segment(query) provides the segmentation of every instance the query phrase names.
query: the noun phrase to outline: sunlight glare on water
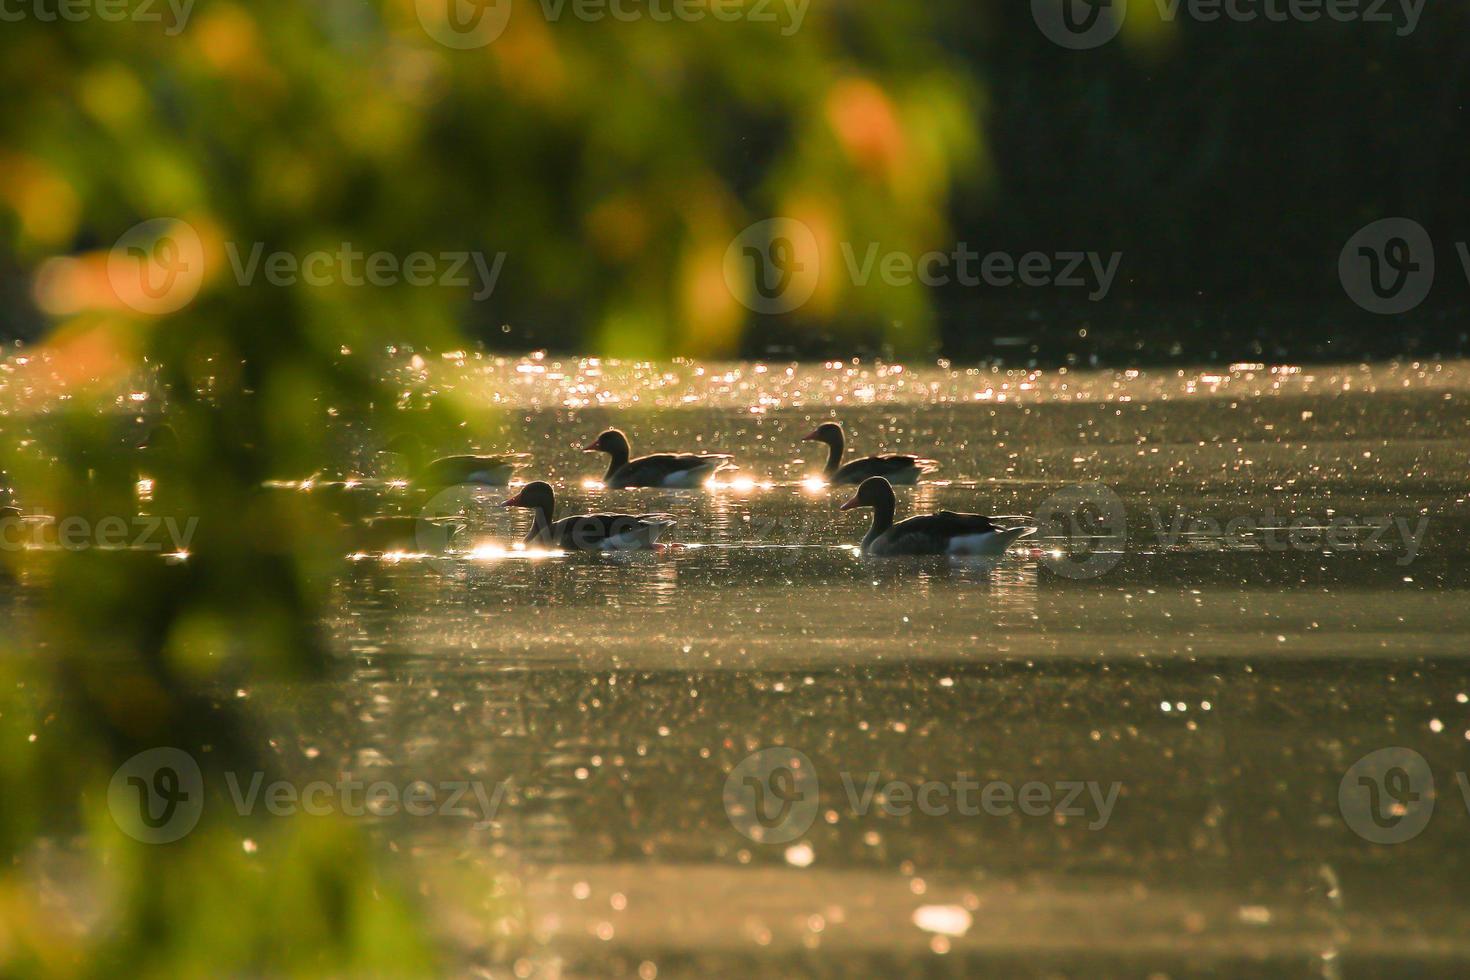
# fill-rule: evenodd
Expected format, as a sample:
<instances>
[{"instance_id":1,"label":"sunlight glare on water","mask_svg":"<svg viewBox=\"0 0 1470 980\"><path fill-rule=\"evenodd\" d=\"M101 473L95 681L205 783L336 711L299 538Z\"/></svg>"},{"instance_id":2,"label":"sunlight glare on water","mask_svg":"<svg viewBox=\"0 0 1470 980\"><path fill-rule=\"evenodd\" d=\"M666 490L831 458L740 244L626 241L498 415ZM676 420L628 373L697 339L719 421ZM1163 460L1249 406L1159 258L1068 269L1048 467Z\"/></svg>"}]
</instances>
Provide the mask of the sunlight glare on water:
<instances>
[{"instance_id":1,"label":"sunlight glare on water","mask_svg":"<svg viewBox=\"0 0 1470 980\"><path fill-rule=\"evenodd\" d=\"M604 976L653 963L659 976L735 970L792 973L819 963L914 973L938 956L1006 969L1045 955L1104 969L1254 962L1313 973L1344 940L1366 958L1400 949L1465 952L1470 923L1452 893L1470 821L1447 794L1434 823L1390 864L1345 825L1336 805L1339 780L1356 759L1381 746L1410 745L1446 774L1464 766L1470 669L1466 487L1470 461L1470 366L1442 363L1129 371L1028 371L947 365L630 363L557 357L398 357L388 373L408 406L449 395L489 409L481 428L434 452L529 452L515 483L544 478L556 487L559 512L671 513L676 523L655 552L581 555L525 548L529 516L492 494L467 507L446 553L354 553L330 583L327 623L337 670L323 686L251 693L281 709L273 744L311 743L302 771L371 772L371 778L510 780L515 787L488 825L450 817L383 822L381 832L430 882L466 864L520 897L514 921L453 920L466 963L496 966L507 934L533 970ZM930 481L898 490L898 517L946 509L1005 516L1040 527L998 560L868 559L857 552L870 512L837 510L852 491L819 478L827 449L801 437L827 419L844 423L850 456L901 451L939 461ZM810 761L812 813L792 840L759 840L744 832L722 788L744 759L769 746L801 751ZM738 466L701 491L606 490L606 457L580 451L605 427L626 431L635 452L729 452ZM382 514L414 512L373 420L332 416L323 409L340 451L315 478L354 482ZM961 813L957 788L968 779L1017 790L1007 812ZM38 360L0 394L20 410L54 389ZM893 782L944 787L945 807L891 806ZM1071 783L1091 786L1062 807Z\"/></svg>"}]
</instances>

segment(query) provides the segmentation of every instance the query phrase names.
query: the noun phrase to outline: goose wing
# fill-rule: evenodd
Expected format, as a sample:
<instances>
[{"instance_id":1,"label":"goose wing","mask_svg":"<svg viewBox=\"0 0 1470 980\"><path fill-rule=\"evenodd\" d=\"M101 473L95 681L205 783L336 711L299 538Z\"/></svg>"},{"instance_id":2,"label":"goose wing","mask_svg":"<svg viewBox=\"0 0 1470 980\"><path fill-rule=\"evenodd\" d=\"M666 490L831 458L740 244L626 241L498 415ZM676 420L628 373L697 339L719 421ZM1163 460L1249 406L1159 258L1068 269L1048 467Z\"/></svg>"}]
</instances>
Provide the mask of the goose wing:
<instances>
[{"instance_id":1,"label":"goose wing","mask_svg":"<svg viewBox=\"0 0 1470 980\"><path fill-rule=\"evenodd\" d=\"M875 549L890 555L946 554L953 539L996 532L997 528L987 516L943 511L935 514L910 518L894 525L880 537L881 544L875 542Z\"/></svg>"},{"instance_id":2,"label":"goose wing","mask_svg":"<svg viewBox=\"0 0 1470 980\"><path fill-rule=\"evenodd\" d=\"M939 465L934 461L910 455L898 454L870 456L856 459L842 466L833 477L832 482L842 484L860 484L863 480L875 476L889 478L916 470L922 473L930 472Z\"/></svg>"},{"instance_id":3,"label":"goose wing","mask_svg":"<svg viewBox=\"0 0 1470 980\"><path fill-rule=\"evenodd\" d=\"M625 548L651 545L658 535L674 524L674 519L666 515L591 514L564 518L551 524L551 540L562 550L601 550L611 547Z\"/></svg>"},{"instance_id":4,"label":"goose wing","mask_svg":"<svg viewBox=\"0 0 1470 980\"><path fill-rule=\"evenodd\" d=\"M705 469L711 473L725 465L732 457L727 454L687 454L655 454L633 459L618 470L610 480L610 485L617 487L634 487L661 486L670 476L691 474Z\"/></svg>"},{"instance_id":5,"label":"goose wing","mask_svg":"<svg viewBox=\"0 0 1470 980\"><path fill-rule=\"evenodd\" d=\"M505 482L519 465L523 465L528 455L519 453L488 455L454 455L435 459L426 466L422 475L423 482L442 486L471 482Z\"/></svg>"}]
</instances>

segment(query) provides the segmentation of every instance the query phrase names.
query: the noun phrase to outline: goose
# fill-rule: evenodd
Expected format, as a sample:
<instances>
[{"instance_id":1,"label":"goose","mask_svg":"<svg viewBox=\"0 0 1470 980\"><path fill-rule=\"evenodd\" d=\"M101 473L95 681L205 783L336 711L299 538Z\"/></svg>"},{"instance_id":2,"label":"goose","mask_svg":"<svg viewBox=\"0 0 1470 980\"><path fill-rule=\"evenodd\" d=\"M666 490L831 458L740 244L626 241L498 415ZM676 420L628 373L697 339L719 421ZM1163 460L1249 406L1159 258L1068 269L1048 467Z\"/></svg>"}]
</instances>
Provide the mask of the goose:
<instances>
[{"instance_id":1,"label":"goose","mask_svg":"<svg viewBox=\"0 0 1470 980\"><path fill-rule=\"evenodd\" d=\"M583 448L583 452L601 452L609 454L612 460L602 483L609 488L652 487L687 489L701 487L714 473L731 466L729 454L657 454L631 459L631 448L627 436L619 429L608 429Z\"/></svg>"},{"instance_id":2,"label":"goose","mask_svg":"<svg viewBox=\"0 0 1470 980\"><path fill-rule=\"evenodd\" d=\"M525 453L509 453L485 455L469 454L452 455L424 461L425 450L422 440L414 433L397 436L388 443L385 451L403 456L408 465L410 480L416 487L435 490L462 484L502 487L509 483L517 468L523 466L530 457Z\"/></svg>"},{"instance_id":3,"label":"goose","mask_svg":"<svg viewBox=\"0 0 1470 980\"><path fill-rule=\"evenodd\" d=\"M637 550L655 547L658 537L676 523L671 516L663 514L628 515L624 514L602 514L574 516L551 522L554 509L553 488L545 482L537 481L526 485L519 493L502 503L503 507L518 507L533 510L532 528L524 539L526 544L553 547L565 550L588 551Z\"/></svg>"},{"instance_id":4,"label":"goose","mask_svg":"<svg viewBox=\"0 0 1470 980\"><path fill-rule=\"evenodd\" d=\"M916 516L894 524L895 497L891 485L883 477L870 477L862 482L854 496L840 507L843 512L857 508L872 508L874 512L872 525L861 546L862 554L878 557L913 555L996 556L1003 554L1012 542L1035 532L1033 527L1000 528L987 516L942 511L936 514Z\"/></svg>"},{"instance_id":5,"label":"goose","mask_svg":"<svg viewBox=\"0 0 1470 980\"><path fill-rule=\"evenodd\" d=\"M909 455L892 454L867 456L841 465L845 444L844 431L839 423L829 422L820 425L802 440L824 442L829 448L828 460L822 475L830 485L855 485L870 477L882 476L894 484L912 485L917 482L920 476L932 472L939 467L936 461Z\"/></svg>"}]
</instances>

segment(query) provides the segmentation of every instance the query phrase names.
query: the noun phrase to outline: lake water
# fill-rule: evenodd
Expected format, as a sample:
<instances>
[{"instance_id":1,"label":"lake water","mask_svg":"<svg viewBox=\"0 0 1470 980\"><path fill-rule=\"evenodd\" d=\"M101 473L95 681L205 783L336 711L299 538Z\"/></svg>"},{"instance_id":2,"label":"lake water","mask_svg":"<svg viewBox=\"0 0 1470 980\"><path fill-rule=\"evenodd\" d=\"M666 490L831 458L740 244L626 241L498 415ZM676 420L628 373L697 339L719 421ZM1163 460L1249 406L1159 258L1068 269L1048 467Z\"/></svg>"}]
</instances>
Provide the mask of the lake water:
<instances>
[{"instance_id":1,"label":"lake water","mask_svg":"<svg viewBox=\"0 0 1470 980\"><path fill-rule=\"evenodd\" d=\"M1470 509L1470 365L1448 364L1047 373L863 365L642 365L468 356L400 366L404 391L448 390L496 412L491 428L435 450L529 451L525 477L552 481L563 513L608 509L673 513L672 548L638 555L529 555L511 550L529 518L488 490L448 556L344 559L325 614L337 665L329 683L249 693L271 711L272 738L302 779L329 772L394 783L474 781L500 794L489 819L453 814L373 819L374 833L418 875L437 930L465 970L517 976L1060 973L1143 975L1217 972L1335 976L1371 969L1462 975L1470 959L1470 817L1459 773L1470 770ZM899 517L943 508L1028 518L1041 528L999 561L867 560L856 553L868 512L839 513L846 491L807 485L825 450L799 437L834 415L847 426L851 452L910 451L939 460L934 482L899 492ZM636 452L697 449L734 453L741 469L707 491L605 491L595 484L606 462L578 450L609 423L628 431ZM361 423L341 424L343 453L324 474L393 477ZM1361 757L1392 746L1385 765L1348 772Z\"/></svg>"}]
</instances>

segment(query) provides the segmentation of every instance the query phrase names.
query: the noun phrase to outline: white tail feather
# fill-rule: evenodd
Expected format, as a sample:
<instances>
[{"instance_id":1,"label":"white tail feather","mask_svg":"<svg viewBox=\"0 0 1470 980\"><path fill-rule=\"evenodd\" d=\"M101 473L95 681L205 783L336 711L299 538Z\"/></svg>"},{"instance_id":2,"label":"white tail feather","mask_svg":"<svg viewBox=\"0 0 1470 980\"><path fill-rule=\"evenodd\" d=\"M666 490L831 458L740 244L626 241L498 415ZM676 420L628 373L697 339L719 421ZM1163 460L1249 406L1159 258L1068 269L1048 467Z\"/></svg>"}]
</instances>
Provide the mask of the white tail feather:
<instances>
[{"instance_id":1,"label":"white tail feather","mask_svg":"<svg viewBox=\"0 0 1470 980\"><path fill-rule=\"evenodd\" d=\"M953 555L994 556L1003 554L1012 543L1035 532L1034 527L1019 527L952 538L946 553Z\"/></svg>"}]
</instances>

